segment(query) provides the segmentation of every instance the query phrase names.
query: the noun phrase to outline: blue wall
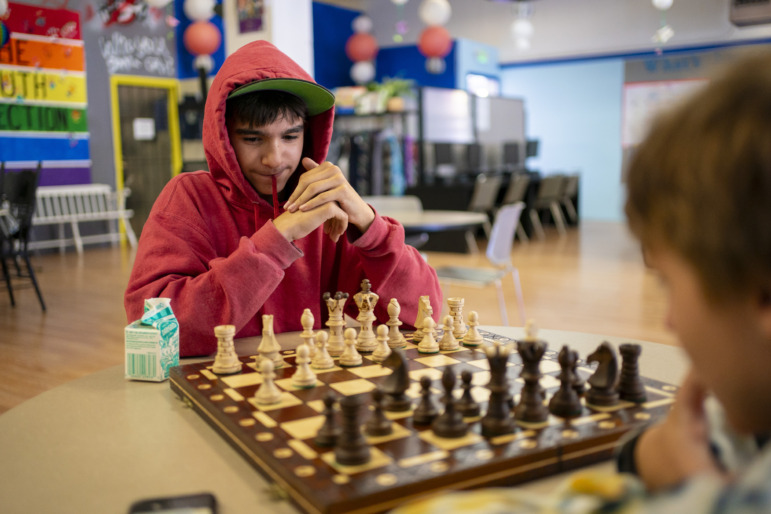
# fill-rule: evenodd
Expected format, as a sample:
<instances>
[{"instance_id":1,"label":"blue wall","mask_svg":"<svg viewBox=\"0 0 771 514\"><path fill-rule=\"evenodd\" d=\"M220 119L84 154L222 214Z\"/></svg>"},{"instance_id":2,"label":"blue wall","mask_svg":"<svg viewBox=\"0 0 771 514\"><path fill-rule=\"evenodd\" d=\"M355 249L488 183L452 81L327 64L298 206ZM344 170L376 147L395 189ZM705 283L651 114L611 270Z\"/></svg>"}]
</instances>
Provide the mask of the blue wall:
<instances>
[{"instance_id":1,"label":"blue wall","mask_svg":"<svg viewBox=\"0 0 771 514\"><path fill-rule=\"evenodd\" d=\"M349 73L353 64L345 53L345 46L348 39L353 33L352 22L360 13L355 11L313 1L312 10L314 41L314 78L320 84L328 88L355 85Z\"/></svg>"},{"instance_id":2,"label":"blue wall","mask_svg":"<svg viewBox=\"0 0 771 514\"><path fill-rule=\"evenodd\" d=\"M622 221L624 193L621 181L622 155L621 145L622 97L624 78L624 60L619 58L564 64L549 64L503 68L501 74L503 96L521 97L525 99L527 137L540 139L540 156L529 160L527 165L544 173L580 171L581 175L580 206L581 216L585 219Z\"/></svg>"},{"instance_id":3,"label":"blue wall","mask_svg":"<svg viewBox=\"0 0 771 514\"><path fill-rule=\"evenodd\" d=\"M498 52L497 48L474 41L460 38L455 42L457 71L455 87L459 89L466 89L466 74L473 73L483 75L493 78L500 78L500 70Z\"/></svg>"},{"instance_id":4,"label":"blue wall","mask_svg":"<svg viewBox=\"0 0 771 514\"><path fill-rule=\"evenodd\" d=\"M446 67L443 73L439 74L430 73L426 69L426 59L419 51L416 45L412 45L384 48L379 51L376 61L376 80L380 81L386 77L395 77L414 80L417 85L424 86L452 88L456 87L455 81L456 71L456 46L455 41L450 52L444 59Z\"/></svg>"}]
</instances>

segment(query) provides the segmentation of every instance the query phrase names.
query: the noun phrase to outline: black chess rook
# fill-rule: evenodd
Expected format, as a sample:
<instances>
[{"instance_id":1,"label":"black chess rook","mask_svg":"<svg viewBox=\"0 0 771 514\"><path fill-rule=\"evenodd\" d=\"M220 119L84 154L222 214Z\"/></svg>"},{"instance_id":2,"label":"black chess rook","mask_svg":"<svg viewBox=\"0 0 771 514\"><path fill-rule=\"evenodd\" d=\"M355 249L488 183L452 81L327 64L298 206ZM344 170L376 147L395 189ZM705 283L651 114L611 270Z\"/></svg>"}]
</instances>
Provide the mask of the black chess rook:
<instances>
[{"instance_id":1,"label":"black chess rook","mask_svg":"<svg viewBox=\"0 0 771 514\"><path fill-rule=\"evenodd\" d=\"M644 386L639 375L639 367L638 363L641 350L640 344L627 343L619 345L619 351L622 356L622 363L618 389L620 399L635 403L641 403L645 402L647 398Z\"/></svg>"}]
</instances>

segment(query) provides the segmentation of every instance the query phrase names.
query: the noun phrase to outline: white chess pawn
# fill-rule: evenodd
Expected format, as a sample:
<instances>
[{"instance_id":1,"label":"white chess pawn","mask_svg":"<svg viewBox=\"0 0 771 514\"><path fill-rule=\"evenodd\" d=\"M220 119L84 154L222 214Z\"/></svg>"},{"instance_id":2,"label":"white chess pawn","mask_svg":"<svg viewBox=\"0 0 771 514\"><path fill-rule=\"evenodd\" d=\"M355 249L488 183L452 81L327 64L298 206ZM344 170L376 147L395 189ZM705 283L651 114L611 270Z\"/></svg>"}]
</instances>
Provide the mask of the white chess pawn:
<instances>
[{"instance_id":1,"label":"white chess pawn","mask_svg":"<svg viewBox=\"0 0 771 514\"><path fill-rule=\"evenodd\" d=\"M292 376L292 386L300 388L310 388L316 386L316 376L309 366L310 361L308 345L306 344L300 344L297 349L297 355L296 360L297 368L295 372Z\"/></svg>"},{"instance_id":2,"label":"white chess pawn","mask_svg":"<svg viewBox=\"0 0 771 514\"><path fill-rule=\"evenodd\" d=\"M316 335L317 343L317 348L314 356L312 360L311 366L316 369L329 369L334 367L334 360L330 355L327 348L328 344L328 334L324 331L318 331Z\"/></svg>"},{"instance_id":3,"label":"white chess pawn","mask_svg":"<svg viewBox=\"0 0 771 514\"><path fill-rule=\"evenodd\" d=\"M353 328L347 328L344 332L344 337L345 349L340 357L339 362L340 366L347 367L351 367L360 366L363 361L361 356L356 349L356 330Z\"/></svg>"},{"instance_id":4,"label":"white chess pawn","mask_svg":"<svg viewBox=\"0 0 771 514\"><path fill-rule=\"evenodd\" d=\"M444 319L444 332L439 344L440 350L445 351L451 351L459 349L459 344L453 333L454 321L453 316L447 315Z\"/></svg>"},{"instance_id":5,"label":"white chess pawn","mask_svg":"<svg viewBox=\"0 0 771 514\"><path fill-rule=\"evenodd\" d=\"M434 331L436 324L432 317L426 316L423 322L423 333L424 335L418 346L418 352L425 354L433 354L439 352L439 346L434 336Z\"/></svg>"},{"instance_id":6,"label":"white chess pawn","mask_svg":"<svg viewBox=\"0 0 771 514\"><path fill-rule=\"evenodd\" d=\"M483 341L483 339L477 328L479 324L477 311L470 311L468 318L469 320L469 329L466 335L463 339L463 345L466 346L475 347L481 345Z\"/></svg>"},{"instance_id":7,"label":"white chess pawn","mask_svg":"<svg viewBox=\"0 0 771 514\"><path fill-rule=\"evenodd\" d=\"M406 340L399 328L403 323L399 320L400 306L396 298L392 298L389 303L387 310L390 319L385 323L389 327L388 338L388 346L392 349L406 347Z\"/></svg>"},{"instance_id":8,"label":"white chess pawn","mask_svg":"<svg viewBox=\"0 0 771 514\"><path fill-rule=\"evenodd\" d=\"M387 325L379 325L377 328L377 346L373 352L371 357L373 361L381 363L389 356L392 351L389 345L388 334L389 330Z\"/></svg>"},{"instance_id":9,"label":"white chess pawn","mask_svg":"<svg viewBox=\"0 0 771 514\"><path fill-rule=\"evenodd\" d=\"M538 339L537 334L538 336L538 328L533 319L528 319L525 324L524 330L525 332L525 336L522 341L537 341Z\"/></svg>"},{"instance_id":10,"label":"white chess pawn","mask_svg":"<svg viewBox=\"0 0 771 514\"><path fill-rule=\"evenodd\" d=\"M233 374L241 371L242 365L235 350L233 338L235 333L235 325L221 325L214 328L214 332L218 342L217 352L213 366L212 371L217 374Z\"/></svg>"},{"instance_id":11,"label":"white chess pawn","mask_svg":"<svg viewBox=\"0 0 771 514\"><path fill-rule=\"evenodd\" d=\"M273 404L281 402L282 392L278 388L274 382L275 374L272 360L268 359L262 359L260 366L260 370L262 374L263 381L256 393L254 399L259 404Z\"/></svg>"}]
</instances>

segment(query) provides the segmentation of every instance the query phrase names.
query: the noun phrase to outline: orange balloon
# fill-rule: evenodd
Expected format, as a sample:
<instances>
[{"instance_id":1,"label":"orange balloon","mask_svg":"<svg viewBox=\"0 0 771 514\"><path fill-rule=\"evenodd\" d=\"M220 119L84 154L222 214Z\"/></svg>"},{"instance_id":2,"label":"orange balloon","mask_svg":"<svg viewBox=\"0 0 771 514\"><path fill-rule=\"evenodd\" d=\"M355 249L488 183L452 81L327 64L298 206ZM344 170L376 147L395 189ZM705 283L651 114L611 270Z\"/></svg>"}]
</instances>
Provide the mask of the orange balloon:
<instances>
[{"instance_id":1,"label":"orange balloon","mask_svg":"<svg viewBox=\"0 0 771 514\"><path fill-rule=\"evenodd\" d=\"M208 21L198 21L189 25L185 30L183 34L183 43L186 49L193 55L209 55L214 53L219 47L221 43L221 35L217 27L212 23Z\"/></svg>"},{"instance_id":2,"label":"orange balloon","mask_svg":"<svg viewBox=\"0 0 771 514\"><path fill-rule=\"evenodd\" d=\"M421 53L428 58L435 57L445 57L450 51L452 47L452 40L448 31L443 26L429 26L421 34L418 41L418 48Z\"/></svg>"},{"instance_id":3,"label":"orange balloon","mask_svg":"<svg viewBox=\"0 0 771 514\"><path fill-rule=\"evenodd\" d=\"M373 60L377 54L379 49L376 39L371 34L365 33L355 33L346 41L345 51L347 56L354 62Z\"/></svg>"}]
</instances>

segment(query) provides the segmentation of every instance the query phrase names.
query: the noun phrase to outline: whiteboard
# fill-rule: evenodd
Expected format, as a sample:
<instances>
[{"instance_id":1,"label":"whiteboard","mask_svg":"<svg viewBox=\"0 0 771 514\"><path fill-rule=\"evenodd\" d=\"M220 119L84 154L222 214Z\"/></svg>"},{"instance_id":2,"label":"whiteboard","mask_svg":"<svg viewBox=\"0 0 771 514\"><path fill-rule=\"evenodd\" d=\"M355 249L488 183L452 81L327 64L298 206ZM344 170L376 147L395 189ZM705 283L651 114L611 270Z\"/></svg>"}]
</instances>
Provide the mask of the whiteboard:
<instances>
[{"instance_id":1,"label":"whiteboard","mask_svg":"<svg viewBox=\"0 0 771 514\"><path fill-rule=\"evenodd\" d=\"M644 138L650 126L656 115L669 109L707 83L706 79L680 80L630 83L625 84L623 95L622 148L637 146Z\"/></svg>"}]
</instances>

